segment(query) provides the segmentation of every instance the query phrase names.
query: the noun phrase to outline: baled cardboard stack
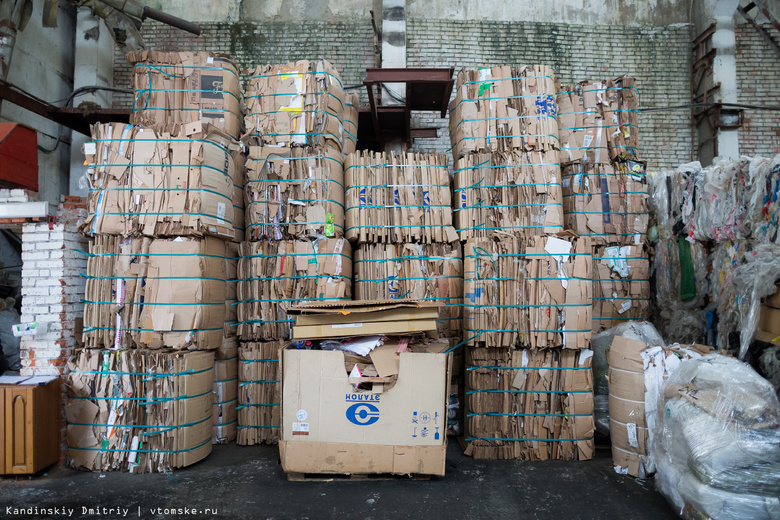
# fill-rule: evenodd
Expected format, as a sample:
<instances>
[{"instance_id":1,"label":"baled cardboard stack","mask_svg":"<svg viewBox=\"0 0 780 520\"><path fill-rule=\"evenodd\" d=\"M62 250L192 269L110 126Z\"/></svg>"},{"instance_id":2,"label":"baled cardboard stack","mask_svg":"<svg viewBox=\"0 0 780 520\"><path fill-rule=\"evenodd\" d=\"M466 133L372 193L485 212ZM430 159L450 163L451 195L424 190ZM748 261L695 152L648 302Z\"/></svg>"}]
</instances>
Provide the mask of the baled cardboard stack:
<instances>
[{"instance_id":1,"label":"baled cardboard stack","mask_svg":"<svg viewBox=\"0 0 780 520\"><path fill-rule=\"evenodd\" d=\"M134 68L135 106L131 124L99 124L92 127L93 141L84 145L90 186L89 215L79 229L90 238L84 324L85 349L73 361L68 383L71 388L69 446L73 464L88 469L114 469L139 472L162 471L191 464L210 454L212 442L230 441L230 396L236 394L235 357L231 368L230 344L235 345L236 242L243 238L243 207L244 161L238 141L244 119L236 64L226 56L206 53L165 53L142 51L127 56ZM215 384L215 368L220 374Z\"/></svg>"},{"instance_id":2,"label":"baled cardboard stack","mask_svg":"<svg viewBox=\"0 0 780 520\"><path fill-rule=\"evenodd\" d=\"M222 130L233 139L239 139L243 128L243 105L238 66L229 55L207 52L163 52L151 50L129 52L126 59L133 66L132 87L134 91L131 124L152 127L160 125L181 124L196 122L209 123Z\"/></svg>"},{"instance_id":3,"label":"baled cardboard stack","mask_svg":"<svg viewBox=\"0 0 780 520\"><path fill-rule=\"evenodd\" d=\"M344 236L344 191L343 156L330 148L324 148L315 153L303 148L258 147L251 146L247 163L246 200L246 226L250 240L280 240L288 238L302 238L312 235L320 235L328 237Z\"/></svg>"},{"instance_id":4,"label":"baled cardboard stack","mask_svg":"<svg viewBox=\"0 0 780 520\"><path fill-rule=\"evenodd\" d=\"M237 444L242 445L253 445L263 443L275 444L279 440L281 420L281 351L290 342L275 341L271 342L246 342L242 344L238 366L239 385L238 390L239 403L237 407L239 422Z\"/></svg>"},{"instance_id":5,"label":"baled cardboard stack","mask_svg":"<svg viewBox=\"0 0 780 520\"><path fill-rule=\"evenodd\" d=\"M358 152L348 156L345 162L346 238L359 244L372 243L446 243L456 241L457 236L452 225L451 185L446 156L433 154L405 154L369 152Z\"/></svg>"},{"instance_id":6,"label":"baled cardboard stack","mask_svg":"<svg viewBox=\"0 0 780 520\"><path fill-rule=\"evenodd\" d=\"M455 226L462 241L472 237L485 237L496 231L505 231L523 236L530 236L563 231L563 212L560 168L557 162L558 152L551 150L535 152L511 152L469 155L459 160L456 165L454 183L454 202Z\"/></svg>"},{"instance_id":7,"label":"baled cardboard stack","mask_svg":"<svg viewBox=\"0 0 780 520\"><path fill-rule=\"evenodd\" d=\"M355 283L354 291L356 300L367 300L409 298L441 305L437 322L437 334L443 338L459 338L461 334L461 311L463 288L463 263L460 245L440 244L366 244L357 249L354 260Z\"/></svg>"},{"instance_id":8,"label":"baled cardboard stack","mask_svg":"<svg viewBox=\"0 0 780 520\"><path fill-rule=\"evenodd\" d=\"M357 123L356 95L345 95L338 72L327 61L300 61L293 63L257 67L246 88L246 134L243 140L249 147L244 194L246 237L239 250L237 300L239 347L239 366L238 445L278 442L280 391L278 383L279 350L290 338L290 322L286 312L291 305L307 301L321 302L351 299L352 249L344 234L345 226L343 150L354 149Z\"/></svg>"},{"instance_id":9,"label":"baled cardboard stack","mask_svg":"<svg viewBox=\"0 0 780 520\"><path fill-rule=\"evenodd\" d=\"M346 156L355 152L357 143L359 112L359 98L356 92L345 94L346 101L345 101L343 137L342 151Z\"/></svg>"},{"instance_id":10,"label":"baled cardboard stack","mask_svg":"<svg viewBox=\"0 0 780 520\"><path fill-rule=\"evenodd\" d=\"M222 347L215 351L213 398L212 421L212 444L227 444L235 440L237 436L237 422L238 382L238 342L236 336L224 338Z\"/></svg>"},{"instance_id":11,"label":"baled cardboard stack","mask_svg":"<svg viewBox=\"0 0 780 520\"><path fill-rule=\"evenodd\" d=\"M628 320L648 318L649 304L649 258L643 245L648 227L647 196L647 178L644 163L638 162L638 92L633 78L621 77L614 80L603 82L584 81L572 86L566 86L558 96L558 123L560 128L564 219L566 228L592 240L594 248L594 273L599 274L594 280L594 332L605 330ZM605 277L604 248L629 247L633 255L627 269L614 270Z\"/></svg>"},{"instance_id":12,"label":"baled cardboard stack","mask_svg":"<svg viewBox=\"0 0 780 520\"><path fill-rule=\"evenodd\" d=\"M246 108L245 124L250 143L264 146L305 147L312 149L329 147L342 152L345 102L343 87L339 74L328 61L300 61L283 65L258 66L248 81L245 92Z\"/></svg>"},{"instance_id":13,"label":"baled cardboard stack","mask_svg":"<svg viewBox=\"0 0 780 520\"><path fill-rule=\"evenodd\" d=\"M592 301L592 256L590 240L565 231L561 168L559 164L558 109L555 97L559 89L552 70L544 66L517 68L505 66L462 71L458 74L456 99L450 104L451 140L456 162L454 207L457 231L464 244L463 336L466 347L466 431L467 453L480 458L568 459L587 459L593 457L593 406L590 340ZM577 416L560 412L577 408Z\"/></svg>"},{"instance_id":14,"label":"baled cardboard stack","mask_svg":"<svg viewBox=\"0 0 780 520\"><path fill-rule=\"evenodd\" d=\"M64 411L68 422L69 457L73 466L79 469L104 471L117 470L138 473L163 472L192 464L208 455L212 446L212 397L214 374L214 354L210 352L189 352L158 350L113 350L79 349L69 363L68 393L70 397Z\"/></svg>"}]
</instances>

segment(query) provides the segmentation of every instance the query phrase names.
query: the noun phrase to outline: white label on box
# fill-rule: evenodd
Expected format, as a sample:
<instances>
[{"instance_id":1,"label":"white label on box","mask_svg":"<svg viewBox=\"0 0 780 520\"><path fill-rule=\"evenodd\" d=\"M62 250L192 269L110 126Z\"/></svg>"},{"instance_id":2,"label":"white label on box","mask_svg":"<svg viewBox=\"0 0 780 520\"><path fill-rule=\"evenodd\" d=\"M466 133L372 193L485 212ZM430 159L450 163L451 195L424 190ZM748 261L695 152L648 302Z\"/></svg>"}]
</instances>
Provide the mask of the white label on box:
<instances>
[{"instance_id":1,"label":"white label on box","mask_svg":"<svg viewBox=\"0 0 780 520\"><path fill-rule=\"evenodd\" d=\"M300 421L305 421L307 417L307 412L304 410L302 409L297 411L296 418Z\"/></svg>"},{"instance_id":2,"label":"white label on box","mask_svg":"<svg viewBox=\"0 0 780 520\"><path fill-rule=\"evenodd\" d=\"M594 133L591 131L590 133L586 133L584 136L583 144L584 148L588 148L592 142L594 137Z\"/></svg>"},{"instance_id":3,"label":"white label on box","mask_svg":"<svg viewBox=\"0 0 780 520\"><path fill-rule=\"evenodd\" d=\"M351 323L349 324L334 324L333 323L332 328L336 329L337 328L357 328L362 327L363 323Z\"/></svg>"},{"instance_id":4,"label":"white label on box","mask_svg":"<svg viewBox=\"0 0 780 520\"><path fill-rule=\"evenodd\" d=\"M632 301L629 300L622 303L621 308L618 312L621 314L625 312L631 308L632 306Z\"/></svg>"},{"instance_id":5,"label":"white label on box","mask_svg":"<svg viewBox=\"0 0 780 520\"><path fill-rule=\"evenodd\" d=\"M218 201L217 208L217 218L221 220L224 220L225 215L226 207L225 203L219 202Z\"/></svg>"},{"instance_id":6,"label":"white label on box","mask_svg":"<svg viewBox=\"0 0 780 520\"><path fill-rule=\"evenodd\" d=\"M635 423L627 423L627 428L629 444L633 447L638 448L637 431L636 433L637 428Z\"/></svg>"},{"instance_id":7,"label":"white label on box","mask_svg":"<svg viewBox=\"0 0 780 520\"><path fill-rule=\"evenodd\" d=\"M294 435L309 435L309 422L293 422L292 425L292 431Z\"/></svg>"},{"instance_id":8,"label":"white label on box","mask_svg":"<svg viewBox=\"0 0 780 520\"><path fill-rule=\"evenodd\" d=\"M96 152L96 143L92 142L88 142L83 145L84 153L86 155L94 155Z\"/></svg>"},{"instance_id":9,"label":"white label on box","mask_svg":"<svg viewBox=\"0 0 780 520\"><path fill-rule=\"evenodd\" d=\"M213 64L214 62L214 58L210 56L208 57L207 58L207 63L209 64Z\"/></svg>"}]
</instances>

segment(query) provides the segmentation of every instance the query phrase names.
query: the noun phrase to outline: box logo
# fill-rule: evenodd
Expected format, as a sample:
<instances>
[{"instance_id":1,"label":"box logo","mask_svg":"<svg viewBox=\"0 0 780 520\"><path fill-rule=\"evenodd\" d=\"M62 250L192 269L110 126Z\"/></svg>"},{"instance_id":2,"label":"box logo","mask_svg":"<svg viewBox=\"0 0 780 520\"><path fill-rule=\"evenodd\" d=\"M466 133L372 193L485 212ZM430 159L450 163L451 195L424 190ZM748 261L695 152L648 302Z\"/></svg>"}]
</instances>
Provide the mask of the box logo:
<instances>
[{"instance_id":1,"label":"box logo","mask_svg":"<svg viewBox=\"0 0 780 520\"><path fill-rule=\"evenodd\" d=\"M346 418L355 425L366 426L376 423L379 419L379 409L372 404L363 402L365 403L357 403L350 406L346 411Z\"/></svg>"}]
</instances>

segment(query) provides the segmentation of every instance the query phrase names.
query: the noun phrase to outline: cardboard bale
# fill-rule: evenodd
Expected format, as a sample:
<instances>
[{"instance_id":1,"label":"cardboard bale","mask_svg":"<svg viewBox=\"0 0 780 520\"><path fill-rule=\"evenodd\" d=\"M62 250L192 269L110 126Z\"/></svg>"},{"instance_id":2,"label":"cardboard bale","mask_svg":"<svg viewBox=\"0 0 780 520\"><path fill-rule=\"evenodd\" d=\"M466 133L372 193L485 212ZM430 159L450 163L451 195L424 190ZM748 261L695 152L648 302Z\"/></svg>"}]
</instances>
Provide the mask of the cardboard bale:
<instances>
[{"instance_id":1,"label":"cardboard bale","mask_svg":"<svg viewBox=\"0 0 780 520\"><path fill-rule=\"evenodd\" d=\"M131 79L134 96L130 123L134 125L151 126L174 124L185 124L197 121L203 121L212 124L235 139L239 138L243 129L243 104L238 67L235 61L228 55L210 52L164 52L149 50L128 52L127 59L133 70Z\"/></svg>"},{"instance_id":2,"label":"cardboard bale","mask_svg":"<svg viewBox=\"0 0 780 520\"><path fill-rule=\"evenodd\" d=\"M342 153L347 154L355 153L356 149L358 132L359 110L359 95L355 92L345 94L344 127Z\"/></svg>"},{"instance_id":3,"label":"cardboard bale","mask_svg":"<svg viewBox=\"0 0 780 520\"><path fill-rule=\"evenodd\" d=\"M456 159L476 152L547 151L559 148L556 95L559 89L552 69L546 66L518 67L500 66L475 70L461 69L457 75L457 88L455 97L449 106L450 132L453 154Z\"/></svg>"},{"instance_id":4,"label":"cardboard bale","mask_svg":"<svg viewBox=\"0 0 780 520\"><path fill-rule=\"evenodd\" d=\"M646 245L610 246L593 246L593 334L601 332L629 320L645 320L649 318L650 304L650 262Z\"/></svg>"},{"instance_id":5,"label":"cardboard bale","mask_svg":"<svg viewBox=\"0 0 780 520\"><path fill-rule=\"evenodd\" d=\"M235 440L237 436L237 412L236 408L238 400L238 342L232 337L228 344L223 343L222 347L215 352L214 375L212 421L212 444L227 444Z\"/></svg>"},{"instance_id":6,"label":"cardboard bale","mask_svg":"<svg viewBox=\"0 0 780 520\"><path fill-rule=\"evenodd\" d=\"M623 76L610 81L584 81L575 85L563 86L557 97L561 158L562 162L570 162L583 161L587 163L606 164L618 160L636 160L638 156L638 129L639 97L635 79Z\"/></svg>"},{"instance_id":7,"label":"cardboard bale","mask_svg":"<svg viewBox=\"0 0 780 520\"><path fill-rule=\"evenodd\" d=\"M593 379L591 368L592 351L560 349L535 350L503 348L492 349L466 347L466 454L481 459L570 460L590 460L594 456Z\"/></svg>"},{"instance_id":8,"label":"cardboard bale","mask_svg":"<svg viewBox=\"0 0 780 520\"><path fill-rule=\"evenodd\" d=\"M401 243L405 242L434 243L452 242L459 239L452 225L451 181L447 168L447 156L434 154L405 154L369 152L350 153L345 162L346 238L357 243Z\"/></svg>"},{"instance_id":9,"label":"cardboard bale","mask_svg":"<svg viewBox=\"0 0 780 520\"><path fill-rule=\"evenodd\" d=\"M165 472L171 469L190 465L206 457L212 450L212 412L214 369L214 354L210 352L180 352L141 350L112 350L78 349L69 363L68 400L65 410L68 426L69 462L75 469L105 471L115 470L137 473Z\"/></svg>"},{"instance_id":10,"label":"cardboard bale","mask_svg":"<svg viewBox=\"0 0 780 520\"><path fill-rule=\"evenodd\" d=\"M711 347L700 345L683 345L675 344L669 347L649 346L641 341L616 335L607 351L609 390L609 410L610 432L614 465L616 472L644 478L655 472L655 465L648 448L652 442L659 399L661 395L663 384L683 360L704 356L711 351Z\"/></svg>"},{"instance_id":11,"label":"cardboard bale","mask_svg":"<svg viewBox=\"0 0 780 520\"><path fill-rule=\"evenodd\" d=\"M243 154L234 154L233 156L236 162L233 178L233 190L232 194L233 212L233 219L231 223L235 234L232 241L239 243L245 240L245 204L244 197L246 158Z\"/></svg>"},{"instance_id":12,"label":"cardboard bale","mask_svg":"<svg viewBox=\"0 0 780 520\"><path fill-rule=\"evenodd\" d=\"M238 416L238 431L237 444L246 446L264 443L275 444L279 441L281 420L281 352L285 345L281 340L273 342L254 342L242 343L239 349L238 375L239 379L237 412Z\"/></svg>"},{"instance_id":13,"label":"cardboard bale","mask_svg":"<svg viewBox=\"0 0 780 520\"><path fill-rule=\"evenodd\" d=\"M84 332L85 344L90 348L163 348L208 350L218 348L222 343L226 325L226 264L228 260L226 242L212 237L196 238L158 239L104 236L91 238L85 291Z\"/></svg>"},{"instance_id":14,"label":"cardboard bale","mask_svg":"<svg viewBox=\"0 0 780 520\"><path fill-rule=\"evenodd\" d=\"M440 337L460 336L461 319L463 266L461 248L459 244L362 244L356 249L353 263L355 272L354 291L356 300L367 300L405 298L410 298L441 305L437 322L437 330Z\"/></svg>"},{"instance_id":15,"label":"cardboard bale","mask_svg":"<svg viewBox=\"0 0 780 520\"><path fill-rule=\"evenodd\" d=\"M329 147L342 152L344 122L343 117L345 97L339 73L329 62L300 60L283 65L258 66L246 85L246 138L250 144L292 147Z\"/></svg>"},{"instance_id":16,"label":"cardboard bale","mask_svg":"<svg viewBox=\"0 0 780 520\"><path fill-rule=\"evenodd\" d=\"M157 130L115 123L92 125L92 142L86 143L83 148L89 166L88 177L91 187L88 199L89 215L79 227L84 235L109 234L128 236L142 235L155 237L192 235L196 236L213 235L228 240L235 239L233 202L235 194L234 182L240 181L243 162L240 157L239 145L226 134L210 125L196 122L187 125L162 127Z\"/></svg>"},{"instance_id":17,"label":"cardboard bale","mask_svg":"<svg viewBox=\"0 0 780 520\"><path fill-rule=\"evenodd\" d=\"M563 206L565 227L580 235L592 238L594 244L631 244L638 245L642 243L648 228L649 215L647 207L648 190L644 163L635 162L617 163L613 166L608 164L593 164L577 162L563 165Z\"/></svg>"},{"instance_id":18,"label":"cardboard bale","mask_svg":"<svg viewBox=\"0 0 780 520\"><path fill-rule=\"evenodd\" d=\"M395 382L390 388L383 384L378 391L375 385L368 391L354 385L346 369L346 353L339 351L283 349L282 437L280 443L280 456L283 469L287 472L344 474L353 473L373 473L445 475L447 412L450 355L442 352L404 352L396 354L397 346L386 345L390 359L398 361L389 372L394 372Z\"/></svg>"},{"instance_id":19,"label":"cardboard bale","mask_svg":"<svg viewBox=\"0 0 780 520\"><path fill-rule=\"evenodd\" d=\"M332 149L324 148L315 151L302 148L261 147L251 146L247 163L246 202L246 220L249 240L299 238L314 235L322 235L328 237L339 237L344 235L344 189L343 156Z\"/></svg>"},{"instance_id":20,"label":"cardboard bale","mask_svg":"<svg viewBox=\"0 0 780 520\"><path fill-rule=\"evenodd\" d=\"M520 238L508 233L497 233L489 238L468 240L464 247L464 286L463 335L468 344L489 347L509 347L518 345L529 348L551 348L584 349L590 346L592 312L591 247L589 239L568 235Z\"/></svg>"},{"instance_id":21,"label":"cardboard bale","mask_svg":"<svg viewBox=\"0 0 780 520\"><path fill-rule=\"evenodd\" d=\"M561 175L557 151L514 152L469 155L457 161L454 175L455 199L454 204L455 226L461 240L488 236L498 230L524 236L532 236L563 231L563 211L561 185Z\"/></svg>"},{"instance_id":22,"label":"cardboard bale","mask_svg":"<svg viewBox=\"0 0 780 520\"><path fill-rule=\"evenodd\" d=\"M287 318L287 309L294 304L306 301L320 302L351 299L352 251L350 243L343 238L293 241L264 242L245 242L241 244L238 265L238 335L242 341L261 340L280 340L289 338L292 320Z\"/></svg>"},{"instance_id":23,"label":"cardboard bale","mask_svg":"<svg viewBox=\"0 0 780 520\"><path fill-rule=\"evenodd\" d=\"M226 294L225 299L225 316L223 345L230 341L234 341L238 331L238 259L240 252L240 244L232 242L227 244L227 255L225 261Z\"/></svg>"}]
</instances>

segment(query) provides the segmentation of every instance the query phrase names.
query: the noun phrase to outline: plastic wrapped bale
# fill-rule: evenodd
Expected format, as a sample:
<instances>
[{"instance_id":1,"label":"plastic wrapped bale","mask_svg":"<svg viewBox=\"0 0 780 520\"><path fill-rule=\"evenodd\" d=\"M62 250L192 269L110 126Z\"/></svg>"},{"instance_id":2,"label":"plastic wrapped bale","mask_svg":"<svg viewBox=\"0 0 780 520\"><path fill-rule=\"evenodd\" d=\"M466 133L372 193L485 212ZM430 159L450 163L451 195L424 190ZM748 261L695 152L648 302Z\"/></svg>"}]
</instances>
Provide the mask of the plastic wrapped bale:
<instances>
[{"instance_id":1,"label":"plastic wrapped bale","mask_svg":"<svg viewBox=\"0 0 780 520\"><path fill-rule=\"evenodd\" d=\"M771 385L747 365L735 359L717 354L711 354L702 358L684 361L664 386L658 409L658 423L651 449L658 464L658 488L681 512L689 506L713 518L779 518L780 506L777 502L780 492L780 403ZM721 510L725 503L717 501L700 501L706 494L728 498L733 494L739 495L745 504L737 499L727 506L735 509L725 516ZM755 514L752 507L763 503L765 508L760 515ZM693 480L685 474L689 470Z\"/></svg>"},{"instance_id":2,"label":"plastic wrapped bale","mask_svg":"<svg viewBox=\"0 0 780 520\"><path fill-rule=\"evenodd\" d=\"M743 236L749 236L755 241L777 243L780 229L780 198L778 194L780 190L780 153L771 159L758 157L749 160L748 164L743 164L743 169L747 170L745 183L746 187L745 199L746 209L742 224L743 228L742 232Z\"/></svg>"}]
</instances>

